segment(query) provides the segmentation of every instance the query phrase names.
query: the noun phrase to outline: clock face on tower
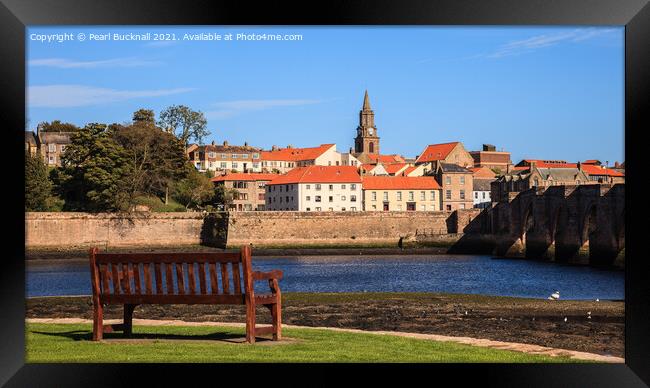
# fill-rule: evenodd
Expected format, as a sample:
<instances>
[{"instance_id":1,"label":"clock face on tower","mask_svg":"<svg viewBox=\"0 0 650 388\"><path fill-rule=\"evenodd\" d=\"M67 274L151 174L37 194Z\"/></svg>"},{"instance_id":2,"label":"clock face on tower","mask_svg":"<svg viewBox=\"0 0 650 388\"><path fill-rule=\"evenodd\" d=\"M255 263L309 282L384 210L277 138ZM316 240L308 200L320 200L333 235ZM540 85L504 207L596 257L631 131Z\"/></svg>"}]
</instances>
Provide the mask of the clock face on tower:
<instances>
[{"instance_id":1,"label":"clock face on tower","mask_svg":"<svg viewBox=\"0 0 650 388\"><path fill-rule=\"evenodd\" d=\"M371 135L372 137L373 133L373 128L369 128L368 131L369 135Z\"/></svg>"}]
</instances>

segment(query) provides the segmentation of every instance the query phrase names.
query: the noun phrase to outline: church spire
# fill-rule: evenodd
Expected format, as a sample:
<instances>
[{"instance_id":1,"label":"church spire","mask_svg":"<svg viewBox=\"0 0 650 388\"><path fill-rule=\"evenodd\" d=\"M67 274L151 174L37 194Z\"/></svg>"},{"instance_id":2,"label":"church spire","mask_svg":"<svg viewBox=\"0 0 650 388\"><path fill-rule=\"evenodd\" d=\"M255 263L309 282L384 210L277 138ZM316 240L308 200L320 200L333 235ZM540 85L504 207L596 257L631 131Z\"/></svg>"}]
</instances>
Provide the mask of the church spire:
<instances>
[{"instance_id":1,"label":"church spire","mask_svg":"<svg viewBox=\"0 0 650 388\"><path fill-rule=\"evenodd\" d=\"M371 110L370 103L369 104L369 99L367 90L366 89L365 93L363 105L363 110Z\"/></svg>"}]
</instances>

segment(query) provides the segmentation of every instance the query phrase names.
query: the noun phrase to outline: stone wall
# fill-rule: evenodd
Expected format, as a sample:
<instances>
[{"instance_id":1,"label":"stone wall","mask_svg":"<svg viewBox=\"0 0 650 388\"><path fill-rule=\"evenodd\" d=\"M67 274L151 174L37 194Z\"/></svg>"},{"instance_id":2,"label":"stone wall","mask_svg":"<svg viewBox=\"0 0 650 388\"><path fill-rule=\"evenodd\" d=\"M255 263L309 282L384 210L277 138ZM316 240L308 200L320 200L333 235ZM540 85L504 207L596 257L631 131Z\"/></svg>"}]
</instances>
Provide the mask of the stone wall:
<instances>
[{"instance_id":1,"label":"stone wall","mask_svg":"<svg viewBox=\"0 0 650 388\"><path fill-rule=\"evenodd\" d=\"M334 245L341 246L397 244L401 236L406 240L415 239L416 234L441 235L452 234L459 237L479 213L479 209L468 209L455 212L273 212L248 212L212 213L206 217L200 213L150 213L122 214L55 213L37 212L26 213L26 245L27 249L52 248L85 248L95 245L102 247L167 246L198 245L232 247L252 243L256 246L321 246Z\"/></svg>"}]
</instances>

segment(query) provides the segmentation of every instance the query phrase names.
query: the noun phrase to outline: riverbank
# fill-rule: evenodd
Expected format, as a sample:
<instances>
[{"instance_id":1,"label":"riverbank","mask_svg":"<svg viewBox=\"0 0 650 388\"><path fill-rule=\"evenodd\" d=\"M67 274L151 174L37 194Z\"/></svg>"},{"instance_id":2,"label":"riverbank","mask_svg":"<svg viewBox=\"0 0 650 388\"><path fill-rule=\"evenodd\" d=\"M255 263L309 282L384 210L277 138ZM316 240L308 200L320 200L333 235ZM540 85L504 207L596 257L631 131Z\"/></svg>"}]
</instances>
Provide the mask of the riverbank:
<instances>
[{"instance_id":1,"label":"riverbank","mask_svg":"<svg viewBox=\"0 0 650 388\"><path fill-rule=\"evenodd\" d=\"M345 328L378 331L394 331L467 337L530 344L620 357L624 357L624 301L578 301L562 300L554 301L534 299L472 295L429 293L283 293L283 322L290 325ZM245 306L161 305L145 305L136 307L135 317L149 319L172 319L193 322L245 322ZM76 297L45 297L27 298L27 318L92 318L92 304L89 296ZM119 319L122 315L122 307L110 306L105 310L107 319ZM270 315L261 308L258 312L260 323L270 323Z\"/></svg>"}]
</instances>

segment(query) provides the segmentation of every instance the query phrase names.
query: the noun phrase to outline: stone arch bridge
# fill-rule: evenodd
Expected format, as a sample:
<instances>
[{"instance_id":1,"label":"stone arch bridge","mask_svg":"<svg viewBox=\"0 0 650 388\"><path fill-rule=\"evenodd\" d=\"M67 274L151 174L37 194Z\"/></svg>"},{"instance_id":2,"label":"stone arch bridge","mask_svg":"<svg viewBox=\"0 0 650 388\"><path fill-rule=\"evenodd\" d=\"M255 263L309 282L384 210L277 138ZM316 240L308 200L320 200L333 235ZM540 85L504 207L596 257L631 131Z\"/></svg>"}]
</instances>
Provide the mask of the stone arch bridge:
<instances>
[{"instance_id":1,"label":"stone arch bridge","mask_svg":"<svg viewBox=\"0 0 650 388\"><path fill-rule=\"evenodd\" d=\"M519 193L507 202L498 203L487 209L477 219L481 232L493 235L495 239L495 254L502 256L524 256L528 258L548 259L560 262L597 264L611 265L623 251L625 244L625 184L606 185L595 184L575 186L553 186L543 189L532 189Z\"/></svg>"}]
</instances>

